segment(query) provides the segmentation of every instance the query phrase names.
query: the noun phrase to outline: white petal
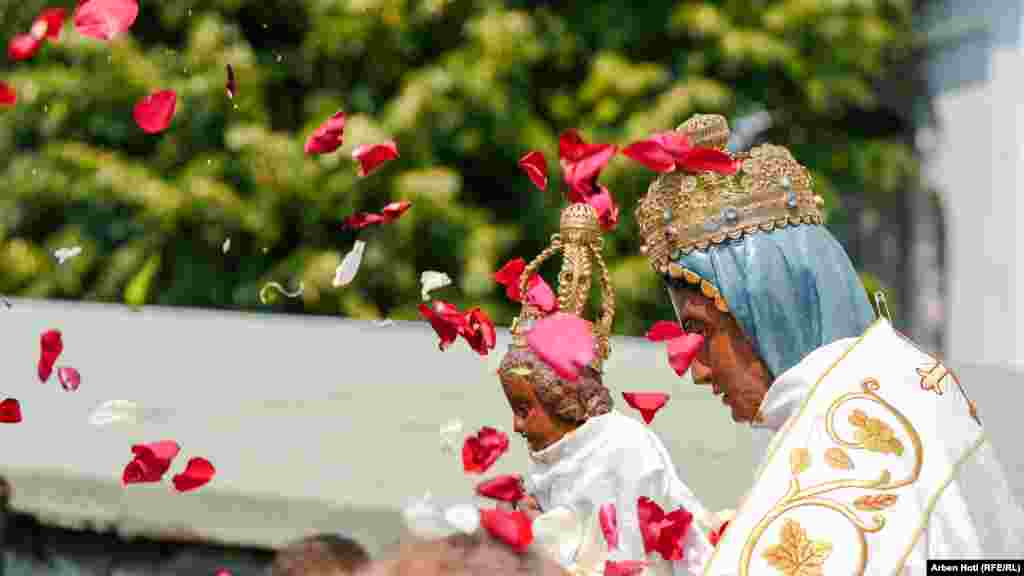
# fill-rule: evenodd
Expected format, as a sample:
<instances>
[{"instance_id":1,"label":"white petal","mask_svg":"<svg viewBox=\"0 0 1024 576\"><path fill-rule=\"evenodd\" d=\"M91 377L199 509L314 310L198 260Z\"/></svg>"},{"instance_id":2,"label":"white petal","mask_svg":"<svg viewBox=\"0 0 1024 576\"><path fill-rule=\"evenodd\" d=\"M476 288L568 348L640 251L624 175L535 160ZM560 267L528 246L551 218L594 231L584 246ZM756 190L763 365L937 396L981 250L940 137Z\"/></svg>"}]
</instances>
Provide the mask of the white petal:
<instances>
[{"instance_id":1,"label":"white petal","mask_svg":"<svg viewBox=\"0 0 1024 576\"><path fill-rule=\"evenodd\" d=\"M365 241L357 240L351 250L343 259L341 263L336 270L333 282L333 286L337 288L345 286L352 282L357 273L361 263L365 246Z\"/></svg>"},{"instance_id":2,"label":"white petal","mask_svg":"<svg viewBox=\"0 0 1024 576\"><path fill-rule=\"evenodd\" d=\"M422 300L427 301L429 298L429 292L452 284L452 280L446 273L428 270L421 273L420 281L422 286L421 291Z\"/></svg>"},{"instance_id":3,"label":"white petal","mask_svg":"<svg viewBox=\"0 0 1024 576\"><path fill-rule=\"evenodd\" d=\"M139 418L139 406L134 402L123 400L112 400L104 403L98 407L90 414L89 419L90 423L95 426L104 426L117 423L134 424L138 422Z\"/></svg>"},{"instance_id":4,"label":"white petal","mask_svg":"<svg viewBox=\"0 0 1024 576\"><path fill-rule=\"evenodd\" d=\"M457 447L457 443L463 431L463 423L457 419L452 419L440 428L441 442L442 450L446 453L453 453Z\"/></svg>"},{"instance_id":5,"label":"white petal","mask_svg":"<svg viewBox=\"0 0 1024 576\"><path fill-rule=\"evenodd\" d=\"M444 516L447 522L458 530L467 534L471 534L477 531L480 525L480 514L477 507L470 505L455 505L445 510Z\"/></svg>"},{"instance_id":6,"label":"white petal","mask_svg":"<svg viewBox=\"0 0 1024 576\"><path fill-rule=\"evenodd\" d=\"M231 244L231 238L227 237L224 241L222 245L222 252L226 254L230 250Z\"/></svg>"},{"instance_id":7,"label":"white petal","mask_svg":"<svg viewBox=\"0 0 1024 576\"><path fill-rule=\"evenodd\" d=\"M76 246L64 248L66 247L59 248L54 251L54 255L59 264L63 264L68 260L78 255L82 252L82 248L76 245Z\"/></svg>"}]
</instances>

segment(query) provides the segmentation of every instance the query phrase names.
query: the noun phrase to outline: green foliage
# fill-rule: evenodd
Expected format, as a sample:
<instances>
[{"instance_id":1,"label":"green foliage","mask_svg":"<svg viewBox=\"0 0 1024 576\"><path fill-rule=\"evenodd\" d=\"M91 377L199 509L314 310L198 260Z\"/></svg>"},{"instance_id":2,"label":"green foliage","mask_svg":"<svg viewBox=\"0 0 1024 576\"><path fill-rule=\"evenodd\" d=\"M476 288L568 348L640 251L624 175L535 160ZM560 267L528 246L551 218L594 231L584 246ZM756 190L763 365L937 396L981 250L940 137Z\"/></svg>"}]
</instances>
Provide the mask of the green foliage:
<instances>
[{"instance_id":1,"label":"green foliage","mask_svg":"<svg viewBox=\"0 0 1024 576\"><path fill-rule=\"evenodd\" d=\"M108 45L78 36L68 20L60 42L47 44L31 61L7 64L0 77L19 91L19 106L0 111L0 291L28 296L415 319L421 270L447 271L456 284L435 294L462 306L479 305L507 325L516 311L490 277L506 259L535 256L558 226L557 134L579 127L589 140L622 144L677 126L694 112L721 112L731 117L765 107L777 120L769 135L811 167L830 211L840 210L839 193L893 194L916 176L916 161L898 134L870 133L847 113L876 107L874 84L909 47L910 0L768 0L628 3L609 0L538 4L509 0L177 0L143 3L132 33ZM606 244L619 299L616 331L635 334L672 313L657 279L640 254L631 210L653 176L642 167L619 156L601 177L623 208L620 226ZM330 285L334 270L357 236L339 227L344 216L404 199L415 206L395 224L360 233L368 244L361 270L352 285L338 291ZM133 124L131 107L148 92L171 87L180 97L172 128L157 136L146 135ZM350 114L343 148L330 156L306 157L301 146L313 129L339 108ZM402 156L367 178L358 178L350 154L356 145L396 139ZM47 4L74 8L74 0L27 0L0 4L2 38L28 30L35 15ZM531 149L541 149L550 161L552 190L541 195L517 168L518 158ZM305 288L302 298L261 305L257 293L269 281ZM78 244L84 252L60 267L50 255L55 248ZM232 64L239 89L233 101L224 95L225 65Z\"/></svg>"}]
</instances>

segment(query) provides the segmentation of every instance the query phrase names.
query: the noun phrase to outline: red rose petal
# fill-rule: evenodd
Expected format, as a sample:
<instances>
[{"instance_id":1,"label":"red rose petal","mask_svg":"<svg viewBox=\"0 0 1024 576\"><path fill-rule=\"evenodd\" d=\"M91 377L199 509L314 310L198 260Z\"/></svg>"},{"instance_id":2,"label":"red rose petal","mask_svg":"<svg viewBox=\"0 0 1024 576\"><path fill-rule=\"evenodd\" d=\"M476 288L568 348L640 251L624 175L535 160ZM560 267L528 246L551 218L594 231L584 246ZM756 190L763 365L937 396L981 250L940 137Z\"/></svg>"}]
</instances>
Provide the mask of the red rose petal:
<instances>
[{"instance_id":1,"label":"red rose petal","mask_svg":"<svg viewBox=\"0 0 1024 576\"><path fill-rule=\"evenodd\" d=\"M134 479L134 483L143 482L158 482L170 467L172 461L180 451L180 447L176 442L168 440L151 443L131 446L131 450L135 456L132 463L127 466L124 472L123 479L125 483L133 483L128 480L129 476Z\"/></svg>"},{"instance_id":2,"label":"red rose petal","mask_svg":"<svg viewBox=\"0 0 1024 576\"><path fill-rule=\"evenodd\" d=\"M370 225L383 223L385 219L383 215L374 213L358 213L344 219L343 224L344 227L355 230L360 230Z\"/></svg>"},{"instance_id":3,"label":"red rose petal","mask_svg":"<svg viewBox=\"0 0 1024 576\"><path fill-rule=\"evenodd\" d=\"M623 392L622 394L628 405L641 412L642 417L646 424L650 424L656 413L667 403L670 394L655 392L642 393L638 392Z\"/></svg>"},{"instance_id":4,"label":"red rose petal","mask_svg":"<svg viewBox=\"0 0 1024 576\"><path fill-rule=\"evenodd\" d=\"M496 331L493 323L487 314L481 308L474 308L464 315L465 321L463 325L462 334L469 344L476 352L482 356L487 355L490 350L494 349L496 342Z\"/></svg>"},{"instance_id":5,"label":"red rose petal","mask_svg":"<svg viewBox=\"0 0 1024 576\"><path fill-rule=\"evenodd\" d=\"M182 492L193 490L208 483L214 476L216 471L213 465L206 459L197 457L189 459L184 472L173 476L172 480L176 490Z\"/></svg>"},{"instance_id":6,"label":"red rose petal","mask_svg":"<svg viewBox=\"0 0 1024 576\"><path fill-rule=\"evenodd\" d=\"M440 339L439 348L443 351L462 333L466 330L466 318L453 304L440 300L435 300L430 306L419 304L419 310L422 316L429 321Z\"/></svg>"},{"instance_id":7,"label":"red rose petal","mask_svg":"<svg viewBox=\"0 0 1024 576\"><path fill-rule=\"evenodd\" d=\"M658 543L661 526L661 522L665 516L663 511L659 505L649 498L645 497L639 497L637 503L637 509L638 521L644 545L645 554L649 554L658 548Z\"/></svg>"},{"instance_id":8,"label":"red rose petal","mask_svg":"<svg viewBox=\"0 0 1024 576\"><path fill-rule=\"evenodd\" d=\"M738 169L740 164L726 153L720 150L700 147L702 148L693 148L680 158L677 163L680 167L690 172L694 172L711 171L722 174L734 174Z\"/></svg>"},{"instance_id":9,"label":"red rose petal","mask_svg":"<svg viewBox=\"0 0 1024 576\"><path fill-rule=\"evenodd\" d=\"M596 192L586 197L586 202L594 208L598 215L599 223L604 231L613 231L619 221L619 209L607 188L602 185L595 185Z\"/></svg>"},{"instance_id":10,"label":"red rose petal","mask_svg":"<svg viewBox=\"0 0 1024 576\"><path fill-rule=\"evenodd\" d=\"M359 176L363 178L367 176L378 168L384 163L399 157L397 145L394 141L389 141L382 144L366 145L361 145L355 148L352 153L353 159L359 162Z\"/></svg>"},{"instance_id":11,"label":"red rose petal","mask_svg":"<svg viewBox=\"0 0 1024 576\"><path fill-rule=\"evenodd\" d=\"M491 427L485 427L480 429L476 435L467 437L464 442L462 452L463 467L466 473L483 474L508 450L509 440L506 434Z\"/></svg>"},{"instance_id":12,"label":"red rose petal","mask_svg":"<svg viewBox=\"0 0 1024 576\"><path fill-rule=\"evenodd\" d=\"M534 326L527 334L527 343L532 351L555 371L561 379L569 381L577 380L580 370L593 362L595 353L595 342L589 322L572 314L557 312L537 321Z\"/></svg>"},{"instance_id":13,"label":"red rose petal","mask_svg":"<svg viewBox=\"0 0 1024 576\"><path fill-rule=\"evenodd\" d=\"M512 302L522 302L522 297L520 290L520 278L527 264L523 258L515 258L502 266L494 275L495 281L506 287L506 295Z\"/></svg>"},{"instance_id":14,"label":"red rose petal","mask_svg":"<svg viewBox=\"0 0 1024 576\"><path fill-rule=\"evenodd\" d=\"M607 560L604 567L604 576L639 576L643 572L647 565L647 561L637 560L615 561Z\"/></svg>"},{"instance_id":15,"label":"red rose petal","mask_svg":"<svg viewBox=\"0 0 1024 576\"><path fill-rule=\"evenodd\" d=\"M8 44L7 54L9 59L13 61L19 61L28 59L35 55L42 44L42 39L29 34L18 34L11 38Z\"/></svg>"},{"instance_id":16,"label":"red rose petal","mask_svg":"<svg viewBox=\"0 0 1024 576\"><path fill-rule=\"evenodd\" d=\"M126 465L122 475L122 483L125 485L150 482L158 482L160 478L158 474L155 478L150 478L143 463L138 460L133 460Z\"/></svg>"},{"instance_id":17,"label":"red rose petal","mask_svg":"<svg viewBox=\"0 0 1024 576\"><path fill-rule=\"evenodd\" d=\"M139 10L137 0L85 0L78 4L73 17L75 27L79 34L101 40L108 41L129 30L136 20Z\"/></svg>"},{"instance_id":18,"label":"red rose petal","mask_svg":"<svg viewBox=\"0 0 1024 576\"><path fill-rule=\"evenodd\" d=\"M342 145L346 117L344 111L338 111L319 126L307 140L303 149L307 155L329 153L334 151Z\"/></svg>"},{"instance_id":19,"label":"red rose petal","mask_svg":"<svg viewBox=\"0 0 1024 576\"><path fill-rule=\"evenodd\" d=\"M480 513L480 523L492 536L504 542L520 553L525 552L533 540L532 522L526 514L520 511L509 511L498 509L482 509Z\"/></svg>"},{"instance_id":20,"label":"red rose petal","mask_svg":"<svg viewBox=\"0 0 1024 576\"><path fill-rule=\"evenodd\" d=\"M63 350L62 336L59 330L49 330L40 336L40 344L41 352L37 371L40 382L46 382L52 374L53 366L59 356Z\"/></svg>"},{"instance_id":21,"label":"red rose petal","mask_svg":"<svg viewBox=\"0 0 1024 576\"><path fill-rule=\"evenodd\" d=\"M133 116L137 125L146 133L153 134L161 132L167 129L171 123L176 109L176 93L172 90L161 90L150 94L137 102L134 108ZM90 3L97 2L102 0L90 0Z\"/></svg>"},{"instance_id":22,"label":"red rose petal","mask_svg":"<svg viewBox=\"0 0 1024 576\"><path fill-rule=\"evenodd\" d=\"M386 205L382 210L383 223L386 224L398 219L413 205L410 201L400 201Z\"/></svg>"},{"instance_id":23,"label":"red rose petal","mask_svg":"<svg viewBox=\"0 0 1024 576\"><path fill-rule=\"evenodd\" d=\"M0 423L18 423L22 421L22 415L20 405L17 399L8 398L0 402Z\"/></svg>"},{"instance_id":24,"label":"red rose petal","mask_svg":"<svg viewBox=\"0 0 1024 576\"><path fill-rule=\"evenodd\" d=\"M692 362L702 348L704 343L704 339L703 335L695 333L689 333L669 341L667 348L669 363L678 376L682 377L689 368Z\"/></svg>"},{"instance_id":25,"label":"red rose petal","mask_svg":"<svg viewBox=\"0 0 1024 576\"><path fill-rule=\"evenodd\" d=\"M680 561L684 559L684 539L692 524L693 515L685 509L680 507L665 516L659 533L658 550L667 561Z\"/></svg>"},{"instance_id":26,"label":"red rose petal","mask_svg":"<svg viewBox=\"0 0 1024 576\"><path fill-rule=\"evenodd\" d=\"M550 313L557 309L558 305L557 298L550 286L546 283L540 275L536 274L528 281L527 299L527 303L538 308L546 313Z\"/></svg>"},{"instance_id":27,"label":"red rose petal","mask_svg":"<svg viewBox=\"0 0 1024 576\"><path fill-rule=\"evenodd\" d=\"M708 538L712 546L717 546L723 535L725 530L729 523L729 521L725 521L717 530L712 530L709 534Z\"/></svg>"},{"instance_id":28,"label":"red rose petal","mask_svg":"<svg viewBox=\"0 0 1024 576\"><path fill-rule=\"evenodd\" d=\"M570 128L560 136L560 163L564 178L569 187L569 202L584 202L595 180L602 170L618 151L616 146L605 144L587 144L576 130Z\"/></svg>"},{"instance_id":29,"label":"red rose petal","mask_svg":"<svg viewBox=\"0 0 1024 576\"><path fill-rule=\"evenodd\" d=\"M616 549L618 546L618 530L616 509L614 503L609 502L601 505L599 509L599 523L603 534L610 549Z\"/></svg>"},{"instance_id":30,"label":"red rose petal","mask_svg":"<svg viewBox=\"0 0 1024 576\"><path fill-rule=\"evenodd\" d=\"M683 336L685 333L678 323L669 321L657 321L651 326L646 334L646 338L652 342L657 342L669 340Z\"/></svg>"},{"instance_id":31,"label":"red rose petal","mask_svg":"<svg viewBox=\"0 0 1024 576\"><path fill-rule=\"evenodd\" d=\"M624 155L642 164L646 167L656 172L663 173L672 172L675 168L675 158L665 150L661 143L652 138L631 144L622 151Z\"/></svg>"},{"instance_id":32,"label":"red rose petal","mask_svg":"<svg viewBox=\"0 0 1024 576\"><path fill-rule=\"evenodd\" d=\"M75 391L79 388L81 381L80 374L75 368L69 367L62 367L57 370L59 380L65 391Z\"/></svg>"},{"instance_id":33,"label":"red rose petal","mask_svg":"<svg viewBox=\"0 0 1024 576\"><path fill-rule=\"evenodd\" d=\"M538 151L530 151L519 160L519 166L527 175L533 184L542 192L546 191L546 187L548 182L547 167L547 162L542 152Z\"/></svg>"},{"instance_id":34,"label":"red rose petal","mask_svg":"<svg viewBox=\"0 0 1024 576\"><path fill-rule=\"evenodd\" d=\"M14 106L17 102L17 93L13 87L5 82L0 81L0 106Z\"/></svg>"},{"instance_id":35,"label":"red rose petal","mask_svg":"<svg viewBox=\"0 0 1024 576\"><path fill-rule=\"evenodd\" d=\"M56 40L60 35L66 15L65 9L61 8L49 8L43 10L34 21L32 29L32 33L40 38L47 38L51 40Z\"/></svg>"},{"instance_id":36,"label":"red rose petal","mask_svg":"<svg viewBox=\"0 0 1024 576\"><path fill-rule=\"evenodd\" d=\"M476 491L480 496L511 503L517 502L525 497L525 492L523 486L521 477L517 475L501 475L481 483L476 486Z\"/></svg>"}]
</instances>

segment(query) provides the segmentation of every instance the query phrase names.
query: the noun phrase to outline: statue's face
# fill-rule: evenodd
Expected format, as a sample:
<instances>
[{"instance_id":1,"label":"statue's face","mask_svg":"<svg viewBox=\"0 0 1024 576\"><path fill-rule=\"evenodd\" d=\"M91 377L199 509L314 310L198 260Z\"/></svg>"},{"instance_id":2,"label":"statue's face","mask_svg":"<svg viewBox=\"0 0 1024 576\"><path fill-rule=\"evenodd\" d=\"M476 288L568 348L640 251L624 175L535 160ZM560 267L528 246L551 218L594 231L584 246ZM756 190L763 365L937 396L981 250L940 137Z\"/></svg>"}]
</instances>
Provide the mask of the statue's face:
<instances>
[{"instance_id":1,"label":"statue's face","mask_svg":"<svg viewBox=\"0 0 1024 576\"><path fill-rule=\"evenodd\" d=\"M710 385L714 394L722 397L723 403L730 407L734 422L752 422L770 385L770 372L755 352L752 345L732 315L718 310L712 301L695 290L684 288L671 288L670 293L680 323L686 332L702 334L705 340L703 347L691 365L694 382L699 385Z\"/></svg>"},{"instance_id":2,"label":"statue's face","mask_svg":"<svg viewBox=\"0 0 1024 576\"><path fill-rule=\"evenodd\" d=\"M505 395L513 414L513 430L525 439L531 451L537 452L555 443L574 427L548 412L538 397L530 375L526 373L527 368L503 372L500 377Z\"/></svg>"}]
</instances>

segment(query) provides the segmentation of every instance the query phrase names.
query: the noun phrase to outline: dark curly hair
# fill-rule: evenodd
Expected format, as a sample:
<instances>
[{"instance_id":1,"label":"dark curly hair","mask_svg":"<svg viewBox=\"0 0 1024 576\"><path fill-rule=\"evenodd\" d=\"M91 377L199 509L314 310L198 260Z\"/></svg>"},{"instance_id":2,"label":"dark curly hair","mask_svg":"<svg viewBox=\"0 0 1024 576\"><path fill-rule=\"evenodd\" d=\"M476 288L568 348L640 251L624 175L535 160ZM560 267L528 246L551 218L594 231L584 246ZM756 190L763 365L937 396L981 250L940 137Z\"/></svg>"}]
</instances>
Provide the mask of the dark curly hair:
<instances>
[{"instance_id":1,"label":"dark curly hair","mask_svg":"<svg viewBox=\"0 0 1024 576\"><path fill-rule=\"evenodd\" d=\"M502 359L499 371L500 376L515 368L527 368L532 371L528 379L545 410L552 416L571 423L581 423L592 417L608 413L614 405L610 392L603 384L601 372L589 366L585 368L576 382L568 382L558 377L556 373L530 350L524 347L511 347Z\"/></svg>"}]
</instances>

